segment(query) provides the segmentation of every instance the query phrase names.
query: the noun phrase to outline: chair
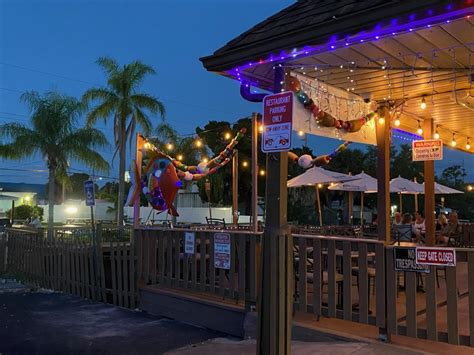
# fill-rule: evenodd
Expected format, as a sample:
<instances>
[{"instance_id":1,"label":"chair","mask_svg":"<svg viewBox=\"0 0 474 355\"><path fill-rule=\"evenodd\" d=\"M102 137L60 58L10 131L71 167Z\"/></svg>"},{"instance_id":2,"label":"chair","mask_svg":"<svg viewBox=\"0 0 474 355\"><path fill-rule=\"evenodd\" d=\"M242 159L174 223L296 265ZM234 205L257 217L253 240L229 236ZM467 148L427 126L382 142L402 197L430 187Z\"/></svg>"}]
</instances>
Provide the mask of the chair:
<instances>
[{"instance_id":1,"label":"chair","mask_svg":"<svg viewBox=\"0 0 474 355\"><path fill-rule=\"evenodd\" d=\"M395 233L394 233L396 240L396 242L403 242L408 241L408 242L412 241L412 226L409 224L402 224L398 225L395 225Z\"/></svg>"},{"instance_id":2,"label":"chair","mask_svg":"<svg viewBox=\"0 0 474 355\"><path fill-rule=\"evenodd\" d=\"M217 227L221 227L221 229L227 229L225 219L223 218L212 218L206 217L206 221L207 225L215 228Z\"/></svg>"}]
</instances>

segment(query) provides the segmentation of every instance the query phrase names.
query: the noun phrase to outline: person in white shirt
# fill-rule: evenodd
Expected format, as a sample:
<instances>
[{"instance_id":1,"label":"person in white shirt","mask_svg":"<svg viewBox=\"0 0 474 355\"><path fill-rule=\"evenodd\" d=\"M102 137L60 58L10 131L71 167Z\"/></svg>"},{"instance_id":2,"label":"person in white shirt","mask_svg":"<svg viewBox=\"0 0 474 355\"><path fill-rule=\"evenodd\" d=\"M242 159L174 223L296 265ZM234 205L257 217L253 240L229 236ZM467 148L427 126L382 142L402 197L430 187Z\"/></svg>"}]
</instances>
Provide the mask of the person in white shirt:
<instances>
[{"instance_id":1,"label":"person in white shirt","mask_svg":"<svg viewBox=\"0 0 474 355\"><path fill-rule=\"evenodd\" d=\"M425 220L421 212L417 211L415 215L415 219L412 229L413 227L413 233L415 234L417 242L423 241L425 234L426 231L425 226Z\"/></svg>"},{"instance_id":2,"label":"person in white shirt","mask_svg":"<svg viewBox=\"0 0 474 355\"><path fill-rule=\"evenodd\" d=\"M402 217L400 213L401 212L396 212L394 216L393 224L395 225L399 225L402 224Z\"/></svg>"}]
</instances>

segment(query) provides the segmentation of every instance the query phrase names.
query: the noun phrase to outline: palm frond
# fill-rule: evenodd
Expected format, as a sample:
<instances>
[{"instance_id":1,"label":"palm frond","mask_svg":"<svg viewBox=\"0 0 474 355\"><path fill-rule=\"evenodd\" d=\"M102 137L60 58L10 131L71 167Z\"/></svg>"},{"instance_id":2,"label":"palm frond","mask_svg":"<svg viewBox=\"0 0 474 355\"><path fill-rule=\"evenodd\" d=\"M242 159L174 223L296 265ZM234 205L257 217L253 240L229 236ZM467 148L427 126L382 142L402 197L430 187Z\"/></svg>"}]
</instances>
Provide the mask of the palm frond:
<instances>
[{"instance_id":1,"label":"palm frond","mask_svg":"<svg viewBox=\"0 0 474 355\"><path fill-rule=\"evenodd\" d=\"M116 75L119 70L119 66L116 60L107 56L103 56L105 57L99 57L96 61L97 64L110 76Z\"/></svg>"},{"instance_id":2,"label":"palm frond","mask_svg":"<svg viewBox=\"0 0 474 355\"><path fill-rule=\"evenodd\" d=\"M140 61L133 61L133 62L127 65L127 69L129 70L131 83L132 83L132 87L137 87L143 80L147 74L153 75L156 74L155 70L150 66L145 64Z\"/></svg>"},{"instance_id":3,"label":"palm frond","mask_svg":"<svg viewBox=\"0 0 474 355\"><path fill-rule=\"evenodd\" d=\"M110 166L106 160L98 153L92 149L82 147L81 149L76 148L71 151L70 154L71 157L79 162L83 163L95 170L103 172L107 172L110 170Z\"/></svg>"},{"instance_id":4,"label":"palm frond","mask_svg":"<svg viewBox=\"0 0 474 355\"><path fill-rule=\"evenodd\" d=\"M10 123L1 125L0 126L0 137L10 138L15 139L28 139L30 142L32 138L36 138L36 134L34 131L22 124L16 123Z\"/></svg>"},{"instance_id":5,"label":"palm frond","mask_svg":"<svg viewBox=\"0 0 474 355\"><path fill-rule=\"evenodd\" d=\"M87 123L88 125L92 125L96 123L99 119L103 119L106 122L108 118L112 115L117 108L118 100L109 100L103 102L94 108L88 113L87 118Z\"/></svg>"},{"instance_id":6,"label":"palm frond","mask_svg":"<svg viewBox=\"0 0 474 355\"><path fill-rule=\"evenodd\" d=\"M149 135L152 129L152 124L149 118L139 107L135 106L134 109L133 114L132 112L133 117L132 121L136 121L141 127L145 135ZM132 136L134 131L130 131L132 132L129 132Z\"/></svg>"},{"instance_id":7,"label":"palm frond","mask_svg":"<svg viewBox=\"0 0 474 355\"><path fill-rule=\"evenodd\" d=\"M144 108L148 110L152 113L155 114L159 113L163 119L166 112L165 108L162 102L150 95L146 94L135 94L130 97L133 104L137 107L142 109Z\"/></svg>"}]
</instances>

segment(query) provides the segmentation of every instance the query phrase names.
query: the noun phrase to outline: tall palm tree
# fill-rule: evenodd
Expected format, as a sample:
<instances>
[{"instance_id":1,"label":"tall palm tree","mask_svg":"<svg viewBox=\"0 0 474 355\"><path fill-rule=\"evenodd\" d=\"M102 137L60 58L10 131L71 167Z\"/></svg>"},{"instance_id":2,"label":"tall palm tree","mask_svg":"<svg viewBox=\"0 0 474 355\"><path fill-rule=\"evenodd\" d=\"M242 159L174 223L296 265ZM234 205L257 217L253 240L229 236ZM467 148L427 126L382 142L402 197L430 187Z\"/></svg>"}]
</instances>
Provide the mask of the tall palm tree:
<instances>
[{"instance_id":1,"label":"tall palm tree","mask_svg":"<svg viewBox=\"0 0 474 355\"><path fill-rule=\"evenodd\" d=\"M56 178L63 179L68 169L70 160L74 160L100 171L107 171L109 166L102 156L95 151L108 145L106 137L98 130L90 127L76 128L77 120L83 111L83 105L77 99L54 92L48 92L42 95L35 91L31 91L23 94L20 99L27 104L31 113L30 126L17 123L12 123L0 125L0 136L9 142L5 144L0 144L0 157L17 160L28 158L35 154L39 154L45 158L49 172L48 181L48 197L49 201L48 226L52 230L54 218L55 186Z\"/></svg>"},{"instance_id":2,"label":"tall palm tree","mask_svg":"<svg viewBox=\"0 0 474 355\"><path fill-rule=\"evenodd\" d=\"M152 128L152 122L144 110L154 114L159 113L164 119L165 110L164 106L159 100L148 94L138 92L140 85L146 76L155 73L153 68L138 61L121 66L114 59L107 57L102 57L97 60L97 63L107 75L107 88L90 88L83 96L83 103L89 104L95 100L98 104L88 113L88 123L93 124L100 119L105 121L113 116L114 126L114 137L116 150L119 154L119 185L117 223L119 227L123 224L123 207L125 200L125 183L126 144L128 139L131 146L136 126L140 126L144 135L148 135Z\"/></svg>"}]
</instances>

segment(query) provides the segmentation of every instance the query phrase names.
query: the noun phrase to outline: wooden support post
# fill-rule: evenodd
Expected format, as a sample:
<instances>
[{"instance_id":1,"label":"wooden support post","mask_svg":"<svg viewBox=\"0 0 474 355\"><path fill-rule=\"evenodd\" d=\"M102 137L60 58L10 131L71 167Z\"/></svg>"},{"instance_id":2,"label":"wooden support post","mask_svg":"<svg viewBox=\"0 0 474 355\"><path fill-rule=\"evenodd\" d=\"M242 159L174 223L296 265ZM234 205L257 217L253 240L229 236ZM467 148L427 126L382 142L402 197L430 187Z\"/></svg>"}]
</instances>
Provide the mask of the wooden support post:
<instances>
[{"instance_id":1,"label":"wooden support post","mask_svg":"<svg viewBox=\"0 0 474 355\"><path fill-rule=\"evenodd\" d=\"M348 193L348 222L351 226L353 223L353 193L354 192L350 191Z\"/></svg>"},{"instance_id":2,"label":"wooden support post","mask_svg":"<svg viewBox=\"0 0 474 355\"><path fill-rule=\"evenodd\" d=\"M389 190L390 170L390 115L387 107L384 106L379 109L379 116L385 119L383 120L376 118L377 159L377 184L378 188L377 201L378 225L378 239L388 243L390 240L390 194Z\"/></svg>"},{"instance_id":3,"label":"wooden support post","mask_svg":"<svg viewBox=\"0 0 474 355\"><path fill-rule=\"evenodd\" d=\"M398 193L399 195L399 208L400 214L403 214L403 204L402 193Z\"/></svg>"},{"instance_id":4,"label":"wooden support post","mask_svg":"<svg viewBox=\"0 0 474 355\"><path fill-rule=\"evenodd\" d=\"M424 205L425 221L426 235L425 239L426 241L426 245L431 246L435 245L435 202L434 179L434 161L424 161L424 180L425 178L424 187L425 191ZM424 120L424 139L432 139L434 129L433 124L433 120L428 118Z\"/></svg>"},{"instance_id":5,"label":"wooden support post","mask_svg":"<svg viewBox=\"0 0 474 355\"><path fill-rule=\"evenodd\" d=\"M238 213L238 163L239 165L238 158L238 150L236 149L233 151L235 152L232 159L232 213L233 223L234 225L238 225L239 214Z\"/></svg>"},{"instance_id":6,"label":"wooden support post","mask_svg":"<svg viewBox=\"0 0 474 355\"><path fill-rule=\"evenodd\" d=\"M138 169L138 173L142 172L141 171L142 157L142 150L145 143L145 139L144 138L141 134L137 134L136 139L136 152L135 161L137 165ZM134 226L135 228L139 226L140 222L140 193L139 195L135 200L133 205L134 217ZM138 177L133 177L136 178Z\"/></svg>"},{"instance_id":7,"label":"wooden support post","mask_svg":"<svg viewBox=\"0 0 474 355\"><path fill-rule=\"evenodd\" d=\"M258 230L258 133L259 135L258 127L258 123L261 119L260 114L256 113L252 113L252 146L251 150L252 164L251 172L252 176L252 229L255 234Z\"/></svg>"},{"instance_id":8,"label":"wooden support post","mask_svg":"<svg viewBox=\"0 0 474 355\"><path fill-rule=\"evenodd\" d=\"M418 194L414 194L414 208L415 212L419 210L418 207ZM414 179L413 179L416 184L417 182L417 180L415 176Z\"/></svg>"},{"instance_id":9,"label":"wooden support post","mask_svg":"<svg viewBox=\"0 0 474 355\"><path fill-rule=\"evenodd\" d=\"M292 283L292 238L287 225L287 188L288 156L287 152L267 154L266 205L266 211L265 228L263 236L261 280L261 286L258 299L258 332L257 353L261 355L272 354L291 354L291 336L292 296L293 292ZM284 82L284 69L278 66L275 70L275 91L279 93L281 86L280 82Z\"/></svg>"},{"instance_id":10,"label":"wooden support post","mask_svg":"<svg viewBox=\"0 0 474 355\"><path fill-rule=\"evenodd\" d=\"M320 226L323 226L322 214L321 203L320 199L319 188L318 184L316 184L315 187L316 198L317 204L317 209L319 218L319 222Z\"/></svg>"}]
</instances>

